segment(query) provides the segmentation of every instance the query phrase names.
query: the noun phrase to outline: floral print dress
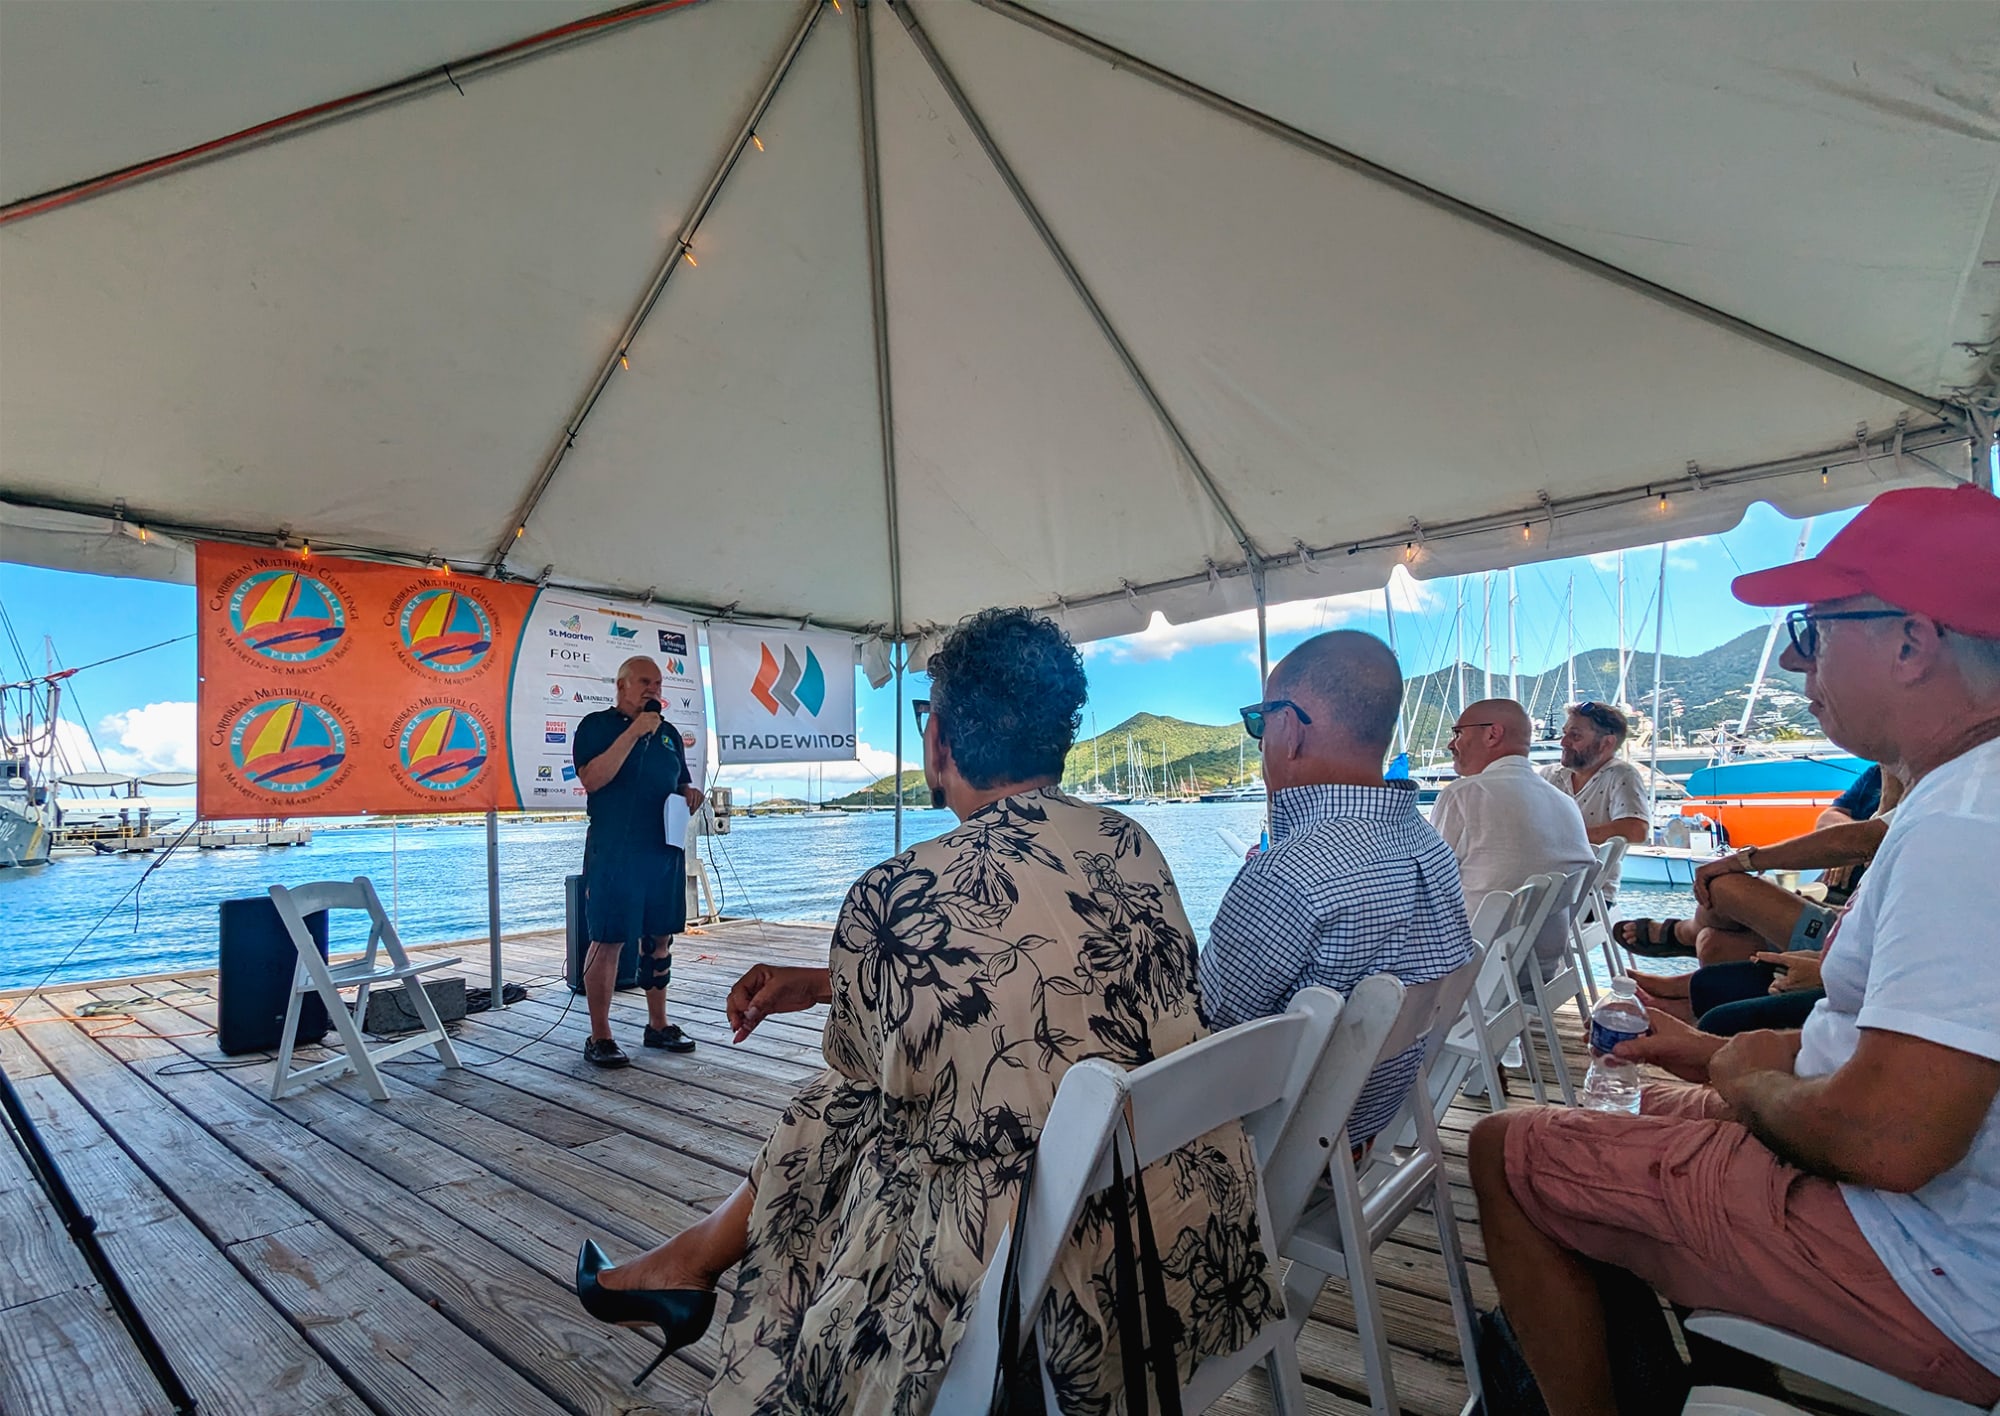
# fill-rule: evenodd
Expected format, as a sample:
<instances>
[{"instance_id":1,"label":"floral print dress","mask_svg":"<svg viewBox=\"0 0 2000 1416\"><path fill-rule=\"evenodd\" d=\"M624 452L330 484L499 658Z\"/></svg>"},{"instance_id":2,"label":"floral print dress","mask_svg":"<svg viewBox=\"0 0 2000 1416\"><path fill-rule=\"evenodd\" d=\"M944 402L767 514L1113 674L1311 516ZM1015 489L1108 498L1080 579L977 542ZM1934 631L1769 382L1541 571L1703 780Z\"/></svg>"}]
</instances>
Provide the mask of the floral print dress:
<instances>
[{"instance_id":1,"label":"floral print dress","mask_svg":"<svg viewBox=\"0 0 2000 1416\"><path fill-rule=\"evenodd\" d=\"M1023 1172L1067 1067L1092 1056L1135 1067L1206 1036L1198 1005L1195 940L1170 873L1154 842L1136 823L1048 788L1001 799L955 828L868 871L847 894L830 948L832 1004L823 1043L828 1069L797 1094L754 1166L749 1241L707 1408L716 1416L774 1413L918 1416L929 1410L994 1249L1013 1214ZM1171 1305L1182 1318L1177 1350L1183 1378L1202 1357L1238 1347L1279 1312L1275 1279L1257 1234L1252 1151L1234 1122L1147 1169L1147 1193ZM1065 1412L1080 1416L1124 1410L1114 1313L1111 1234L1100 1199L1086 1207L1044 1307L1040 1341Z\"/></svg>"}]
</instances>

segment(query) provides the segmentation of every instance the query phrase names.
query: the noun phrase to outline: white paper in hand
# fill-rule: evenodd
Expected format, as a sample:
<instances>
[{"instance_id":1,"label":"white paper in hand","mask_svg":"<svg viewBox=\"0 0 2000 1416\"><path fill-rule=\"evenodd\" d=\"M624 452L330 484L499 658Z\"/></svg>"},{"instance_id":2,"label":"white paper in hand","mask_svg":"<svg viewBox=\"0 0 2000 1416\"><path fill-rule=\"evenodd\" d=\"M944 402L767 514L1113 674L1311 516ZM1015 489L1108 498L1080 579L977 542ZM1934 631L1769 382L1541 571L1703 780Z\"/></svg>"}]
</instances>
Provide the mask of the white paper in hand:
<instances>
[{"instance_id":1,"label":"white paper in hand","mask_svg":"<svg viewBox=\"0 0 2000 1416\"><path fill-rule=\"evenodd\" d=\"M691 820L690 808L684 796L677 791L667 795L664 812L664 831L666 844L672 847L685 849Z\"/></svg>"}]
</instances>

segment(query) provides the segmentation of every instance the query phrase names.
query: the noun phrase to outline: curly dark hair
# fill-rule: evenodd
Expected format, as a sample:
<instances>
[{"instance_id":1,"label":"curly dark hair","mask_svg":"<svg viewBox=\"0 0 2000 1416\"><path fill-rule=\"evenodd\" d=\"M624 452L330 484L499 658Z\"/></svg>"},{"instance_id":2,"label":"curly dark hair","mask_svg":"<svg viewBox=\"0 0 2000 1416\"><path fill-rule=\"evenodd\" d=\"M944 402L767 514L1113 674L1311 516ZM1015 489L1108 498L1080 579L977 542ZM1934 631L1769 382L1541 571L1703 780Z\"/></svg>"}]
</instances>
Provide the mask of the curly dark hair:
<instances>
[{"instance_id":1,"label":"curly dark hair","mask_svg":"<svg viewBox=\"0 0 2000 1416\"><path fill-rule=\"evenodd\" d=\"M965 781L980 789L1060 774L1081 722L1087 687L1082 659L1062 629L1052 620L1024 608L991 608L965 618L948 634L929 660L930 693L939 731Z\"/></svg>"}]
</instances>

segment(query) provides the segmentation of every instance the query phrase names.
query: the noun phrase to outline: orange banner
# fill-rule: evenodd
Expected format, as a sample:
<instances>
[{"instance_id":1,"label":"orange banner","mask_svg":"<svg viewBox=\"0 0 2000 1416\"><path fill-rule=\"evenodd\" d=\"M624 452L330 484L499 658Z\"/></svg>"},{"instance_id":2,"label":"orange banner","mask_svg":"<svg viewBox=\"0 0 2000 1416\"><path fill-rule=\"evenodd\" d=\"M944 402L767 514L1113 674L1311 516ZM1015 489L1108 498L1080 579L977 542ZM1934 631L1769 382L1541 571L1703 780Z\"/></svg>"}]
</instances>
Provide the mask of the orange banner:
<instances>
[{"instance_id":1,"label":"orange banner","mask_svg":"<svg viewBox=\"0 0 2000 1416\"><path fill-rule=\"evenodd\" d=\"M520 806L508 746L510 674L536 590L425 570L205 543L197 546L199 717L202 727L197 788L199 813L209 818L335 815L368 812L460 812Z\"/></svg>"}]
</instances>

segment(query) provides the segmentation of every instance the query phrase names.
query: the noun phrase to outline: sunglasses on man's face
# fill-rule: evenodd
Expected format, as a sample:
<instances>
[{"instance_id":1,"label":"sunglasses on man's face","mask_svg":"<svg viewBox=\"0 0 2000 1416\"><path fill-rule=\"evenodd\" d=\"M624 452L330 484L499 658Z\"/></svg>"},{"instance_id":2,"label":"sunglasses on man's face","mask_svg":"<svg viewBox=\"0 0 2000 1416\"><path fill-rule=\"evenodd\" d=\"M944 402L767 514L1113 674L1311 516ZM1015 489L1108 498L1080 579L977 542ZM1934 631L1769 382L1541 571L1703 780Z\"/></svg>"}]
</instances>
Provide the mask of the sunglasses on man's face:
<instances>
[{"instance_id":1,"label":"sunglasses on man's face","mask_svg":"<svg viewBox=\"0 0 2000 1416\"><path fill-rule=\"evenodd\" d=\"M1294 713L1301 725L1310 725L1313 719L1294 701L1280 699L1247 706L1239 710L1247 734L1254 740L1261 740L1265 732L1267 715L1288 709Z\"/></svg>"},{"instance_id":2,"label":"sunglasses on man's face","mask_svg":"<svg viewBox=\"0 0 2000 1416\"><path fill-rule=\"evenodd\" d=\"M914 715L919 736L923 735L932 710L931 700L926 699L917 699L912 701L911 707Z\"/></svg>"},{"instance_id":3,"label":"sunglasses on man's face","mask_svg":"<svg viewBox=\"0 0 2000 1416\"><path fill-rule=\"evenodd\" d=\"M1603 733L1614 733L1619 731L1619 722L1612 707L1592 701L1586 701L1576 705L1569 710L1571 714L1582 717Z\"/></svg>"},{"instance_id":4,"label":"sunglasses on man's face","mask_svg":"<svg viewBox=\"0 0 2000 1416\"><path fill-rule=\"evenodd\" d=\"M1819 623L1828 621L1906 618L1905 611L1889 609L1834 612L1791 611L1786 618L1786 625L1792 648L1802 660L1815 661L1820 644Z\"/></svg>"}]
</instances>

